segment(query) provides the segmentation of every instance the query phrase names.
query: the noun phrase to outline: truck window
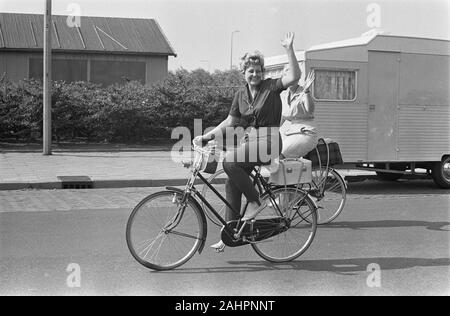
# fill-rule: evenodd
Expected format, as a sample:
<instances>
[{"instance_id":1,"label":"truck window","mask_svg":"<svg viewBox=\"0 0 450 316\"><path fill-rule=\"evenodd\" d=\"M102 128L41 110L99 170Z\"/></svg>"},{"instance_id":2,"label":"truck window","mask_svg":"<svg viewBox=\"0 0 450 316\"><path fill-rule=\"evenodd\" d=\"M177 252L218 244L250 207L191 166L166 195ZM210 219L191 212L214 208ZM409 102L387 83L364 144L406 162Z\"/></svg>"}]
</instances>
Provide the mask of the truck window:
<instances>
[{"instance_id":1,"label":"truck window","mask_svg":"<svg viewBox=\"0 0 450 316\"><path fill-rule=\"evenodd\" d=\"M336 101L354 101L356 97L356 71L335 70L319 69L315 69L315 79L313 87L313 95L315 100Z\"/></svg>"}]
</instances>

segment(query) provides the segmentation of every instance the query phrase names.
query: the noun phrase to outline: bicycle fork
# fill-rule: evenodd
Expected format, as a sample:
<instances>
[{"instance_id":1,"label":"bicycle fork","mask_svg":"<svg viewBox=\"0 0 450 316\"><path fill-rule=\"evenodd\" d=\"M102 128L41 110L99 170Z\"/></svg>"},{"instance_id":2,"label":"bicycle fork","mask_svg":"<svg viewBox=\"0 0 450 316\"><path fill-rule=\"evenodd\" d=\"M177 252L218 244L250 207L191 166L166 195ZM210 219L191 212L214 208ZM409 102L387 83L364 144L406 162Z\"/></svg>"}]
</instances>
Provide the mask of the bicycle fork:
<instances>
[{"instance_id":1,"label":"bicycle fork","mask_svg":"<svg viewBox=\"0 0 450 316\"><path fill-rule=\"evenodd\" d=\"M169 221L163 229L162 229L164 233L168 234L169 233L178 226L184 214L184 212L187 206L187 202L186 204L187 199L185 199L184 203L182 198L181 202L178 198L178 193L174 192L172 200L172 203L177 205L178 206L178 210L174 217Z\"/></svg>"},{"instance_id":2,"label":"bicycle fork","mask_svg":"<svg viewBox=\"0 0 450 316\"><path fill-rule=\"evenodd\" d=\"M177 205L179 208L177 213L172 220L168 223L164 229L164 232L167 233L174 229L180 222L184 214L184 212L187 206L187 201L189 200L197 173L195 171L191 176L187 183L184 191L174 192L172 200L172 203ZM182 194L181 198L179 201L178 196L178 195Z\"/></svg>"}]
</instances>

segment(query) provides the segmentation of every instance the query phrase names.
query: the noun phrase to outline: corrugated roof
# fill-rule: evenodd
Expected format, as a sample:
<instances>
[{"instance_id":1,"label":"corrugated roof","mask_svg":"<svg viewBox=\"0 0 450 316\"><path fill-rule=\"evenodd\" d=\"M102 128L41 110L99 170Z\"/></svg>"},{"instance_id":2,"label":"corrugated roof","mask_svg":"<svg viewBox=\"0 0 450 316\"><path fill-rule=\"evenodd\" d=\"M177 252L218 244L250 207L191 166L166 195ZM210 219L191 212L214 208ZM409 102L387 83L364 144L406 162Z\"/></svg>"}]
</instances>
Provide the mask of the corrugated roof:
<instances>
[{"instance_id":1,"label":"corrugated roof","mask_svg":"<svg viewBox=\"0 0 450 316\"><path fill-rule=\"evenodd\" d=\"M154 19L117 18L105 17L80 17L80 27L69 27L67 21L68 17L53 15L52 20L52 46L55 51L109 52L119 53L172 55L177 56L162 30ZM32 14L0 13L0 49L17 50L43 49L43 43L44 16Z\"/></svg>"}]
</instances>

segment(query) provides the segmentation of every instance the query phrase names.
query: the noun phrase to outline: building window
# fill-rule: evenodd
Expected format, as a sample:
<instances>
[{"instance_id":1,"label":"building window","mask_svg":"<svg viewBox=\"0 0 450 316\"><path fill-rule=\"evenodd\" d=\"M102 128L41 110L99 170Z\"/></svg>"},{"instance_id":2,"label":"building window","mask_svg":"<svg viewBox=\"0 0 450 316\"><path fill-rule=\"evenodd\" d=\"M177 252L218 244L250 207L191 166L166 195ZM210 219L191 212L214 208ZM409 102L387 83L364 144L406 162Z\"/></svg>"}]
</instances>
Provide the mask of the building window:
<instances>
[{"instance_id":1,"label":"building window","mask_svg":"<svg viewBox=\"0 0 450 316\"><path fill-rule=\"evenodd\" d=\"M145 85L146 71L146 62L115 61L99 61L91 60L91 81L95 83L99 83L106 86L116 83L123 83L129 81L138 81Z\"/></svg>"},{"instance_id":2,"label":"building window","mask_svg":"<svg viewBox=\"0 0 450 316\"><path fill-rule=\"evenodd\" d=\"M319 100L346 101L352 101L356 99L356 71L335 70L315 69L315 79L313 87L314 99Z\"/></svg>"},{"instance_id":3,"label":"building window","mask_svg":"<svg viewBox=\"0 0 450 316\"><path fill-rule=\"evenodd\" d=\"M87 60L79 60L62 59L58 60L52 60L52 80L57 81L73 82L80 81L87 81ZM42 80L43 76L43 58L30 58L29 63L29 78L33 78L35 79Z\"/></svg>"}]
</instances>

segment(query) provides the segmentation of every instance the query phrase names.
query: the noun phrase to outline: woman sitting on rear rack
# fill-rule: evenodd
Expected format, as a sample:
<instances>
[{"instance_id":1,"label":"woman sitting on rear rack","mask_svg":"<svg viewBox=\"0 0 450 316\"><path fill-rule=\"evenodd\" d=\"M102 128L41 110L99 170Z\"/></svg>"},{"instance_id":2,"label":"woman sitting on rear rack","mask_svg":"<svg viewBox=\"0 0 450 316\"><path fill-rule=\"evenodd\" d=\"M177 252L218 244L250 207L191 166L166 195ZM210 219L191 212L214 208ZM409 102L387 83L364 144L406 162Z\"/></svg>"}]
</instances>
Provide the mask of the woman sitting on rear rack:
<instances>
[{"instance_id":1,"label":"woman sitting on rear rack","mask_svg":"<svg viewBox=\"0 0 450 316\"><path fill-rule=\"evenodd\" d=\"M302 157L308 153L316 147L318 142L318 137L316 128L314 122L314 115L315 105L310 93L310 87L315 78L314 72L310 72L304 81L303 86L296 82L286 90L281 93L282 105L283 106L280 133L282 138L283 146L282 152L279 158L297 158ZM283 68L283 75L289 72L289 63Z\"/></svg>"}]
</instances>

